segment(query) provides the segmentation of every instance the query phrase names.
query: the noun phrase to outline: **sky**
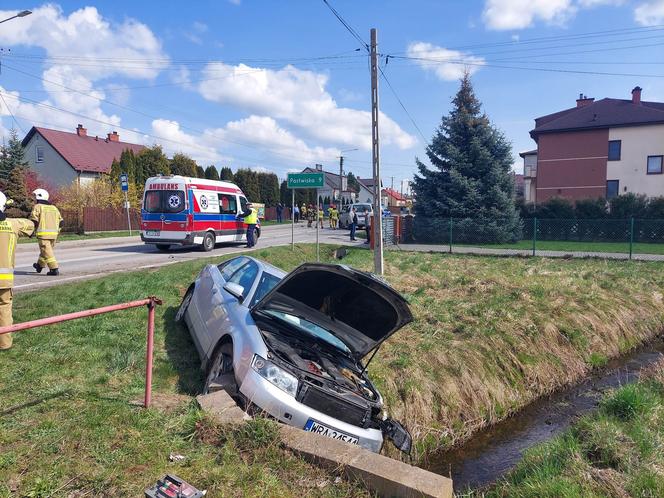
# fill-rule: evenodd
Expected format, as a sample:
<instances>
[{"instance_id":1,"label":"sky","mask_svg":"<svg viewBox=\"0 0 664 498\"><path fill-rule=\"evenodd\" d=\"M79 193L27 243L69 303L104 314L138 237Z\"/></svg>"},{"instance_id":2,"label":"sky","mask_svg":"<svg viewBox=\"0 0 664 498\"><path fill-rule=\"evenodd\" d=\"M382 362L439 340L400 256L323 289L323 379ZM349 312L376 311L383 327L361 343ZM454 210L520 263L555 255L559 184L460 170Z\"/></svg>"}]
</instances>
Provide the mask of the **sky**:
<instances>
[{"instance_id":1,"label":"sky","mask_svg":"<svg viewBox=\"0 0 664 498\"><path fill-rule=\"evenodd\" d=\"M641 85L644 100L664 102L664 0L327 0L362 40L352 35L321 0L228 0L187 2L125 1L67 1L31 4L22 1L4 0L0 8L0 21L26 8L32 15L0 23L0 135L6 136L12 126L23 136L33 125L72 131L80 123L100 138L117 129L122 141L161 145L169 155L183 151L201 164L272 171L280 177L319 162L329 171L338 171L338 156L345 156L345 169L361 177L371 176L370 74L365 46L371 28L377 28L382 74L380 82L380 131L383 185L398 188L416 172L415 157L425 159L425 148L449 109L464 70L469 71L484 111L513 145L515 171L521 169L520 151L536 148L529 135L536 117L572 107L580 93L597 98L630 98L630 89Z\"/></svg>"}]
</instances>

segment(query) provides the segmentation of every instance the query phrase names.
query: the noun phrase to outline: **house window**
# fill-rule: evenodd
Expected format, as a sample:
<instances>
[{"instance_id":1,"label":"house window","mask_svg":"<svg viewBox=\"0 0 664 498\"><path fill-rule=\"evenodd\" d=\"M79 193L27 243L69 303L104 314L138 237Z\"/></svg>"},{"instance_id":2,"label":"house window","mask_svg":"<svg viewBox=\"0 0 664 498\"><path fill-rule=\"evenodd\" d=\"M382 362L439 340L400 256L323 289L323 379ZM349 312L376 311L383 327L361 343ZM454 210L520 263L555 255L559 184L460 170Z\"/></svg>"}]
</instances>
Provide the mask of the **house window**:
<instances>
[{"instance_id":1,"label":"house window","mask_svg":"<svg viewBox=\"0 0 664 498\"><path fill-rule=\"evenodd\" d=\"M662 174L663 170L662 168L663 164L663 156L648 156L647 161L647 174Z\"/></svg>"},{"instance_id":2,"label":"house window","mask_svg":"<svg viewBox=\"0 0 664 498\"><path fill-rule=\"evenodd\" d=\"M613 140L608 142L608 161L619 161L621 158L621 140Z\"/></svg>"},{"instance_id":3,"label":"house window","mask_svg":"<svg viewBox=\"0 0 664 498\"><path fill-rule=\"evenodd\" d=\"M36 163L40 163L44 162L44 153L43 146L37 146L35 147L36 159Z\"/></svg>"},{"instance_id":4,"label":"house window","mask_svg":"<svg viewBox=\"0 0 664 498\"><path fill-rule=\"evenodd\" d=\"M606 198L609 199L613 198L618 196L619 192L619 180L608 180L606 183Z\"/></svg>"}]
</instances>

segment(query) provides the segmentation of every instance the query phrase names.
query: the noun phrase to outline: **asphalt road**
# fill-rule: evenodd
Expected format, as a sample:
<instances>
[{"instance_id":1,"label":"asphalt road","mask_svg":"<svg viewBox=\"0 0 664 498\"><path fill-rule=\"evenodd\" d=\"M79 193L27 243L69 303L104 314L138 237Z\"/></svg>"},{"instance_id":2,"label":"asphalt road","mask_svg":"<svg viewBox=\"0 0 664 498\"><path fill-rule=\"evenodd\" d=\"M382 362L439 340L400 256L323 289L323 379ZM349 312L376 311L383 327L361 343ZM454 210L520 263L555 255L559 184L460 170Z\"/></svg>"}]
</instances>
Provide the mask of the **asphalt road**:
<instances>
[{"instance_id":1,"label":"asphalt road","mask_svg":"<svg viewBox=\"0 0 664 498\"><path fill-rule=\"evenodd\" d=\"M142 243L139 237L115 237L82 241L65 241L57 244L55 252L60 266L60 277L47 276L45 269L41 274L37 274L32 267L38 256L37 244L19 244L16 249L15 292L27 291L103 276L112 273L163 266L189 260L248 251L242 244L218 245L213 251L204 252L196 248L176 248L166 253L158 251L155 246ZM264 227L260 238L255 250L272 246L291 244L291 224L280 225ZM319 234L321 243L350 243L347 230L332 231L324 228ZM295 226L295 243L316 242L316 230L306 228L306 224L301 223Z\"/></svg>"}]
</instances>

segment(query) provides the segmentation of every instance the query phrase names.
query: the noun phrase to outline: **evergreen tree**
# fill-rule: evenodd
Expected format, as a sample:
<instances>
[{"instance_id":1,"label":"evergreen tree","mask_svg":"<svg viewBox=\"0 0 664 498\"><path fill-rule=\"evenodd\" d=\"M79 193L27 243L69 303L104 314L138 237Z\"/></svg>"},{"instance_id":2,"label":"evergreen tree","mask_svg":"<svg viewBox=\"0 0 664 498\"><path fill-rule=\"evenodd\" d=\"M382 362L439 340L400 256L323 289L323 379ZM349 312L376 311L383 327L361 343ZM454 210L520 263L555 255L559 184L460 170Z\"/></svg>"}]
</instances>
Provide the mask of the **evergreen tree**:
<instances>
[{"instance_id":1,"label":"evergreen tree","mask_svg":"<svg viewBox=\"0 0 664 498\"><path fill-rule=\"evenodd\" d=\"M126 149L121 153L119 161L120 172L128 175L128 179L129 183L137 184L136 174L135 157L132 150ZM110 179L112 181L119 182L119 176ZM144 185L140 185L141 187Z\"/></svg>"},{"instance_id":2,"label":"evergreen tree","mask_svg":"<svg viewBox=\"0 0 664 498\"><path fill-rule=\"evenodd\" d=\"M11 170L4 192L7 198L12 200L13 202L6 210L8 216L13 217L28 217L32 209L33 203L27 189L26 181L25 180L27 169L21 166L17 166Z\"/></svg>"},{"instance_id":3,"label":"evergreen tree","mask_svg":"<svg viewBox=\"0 0 664 498\"><path fill-rule=\"evenodd\" d=\"M257 175L254 171L240 168L234 175L234 183L236 183L244 193L249 201L256 202L262 202L260 199L260 190Z\"/></svg>"},{"instance_id":4,"label":"evergreen tree","mask_svg":"<svg viewBox=\"0 0 664 498\"><path fill-rule=\"evenodd\" d=\"M205 169L204 176L206 179L213 180L220 180L220 177L216 167L214 165L210 165Z\"/></svg>"},{"instance_id":5,"label":"evergreen tree","mask_svg":"<svg viewBox=\"0 0 664 498\"><path fill-rule=\"evenodd\" d=\"M260 202L265 204L267 206L275 206L279 200L279 186L278 177L273 173L257 173L257 175L259 186L259 196Z\"/></svg>"},{"instance_id":6,"label":"evergreen tree","mask_svg":"<svg viewBox=\"0 0 664 498\"><path fill-rule=\"evenodd\" d=\"M196 176L199 178L205 178L205 169L201 166L197 165L196 168Z\"/></svg>"},{"instance_id":7,"label":"evergreen tree","mask_svg":"<svg viewBox=\"0 0 664 498\"><path fill-rule=\"evenodd\" d=\"M415 236L421 239L443 240L447 235L448 218L455 218L458 237L465 235L468 240L501 242L515 240L520 236L521 224L514 203L514 181L511 173L512 159L511 146L502 133L491 124L474 92L469 75L467 72L462 79L460 89L452 101L453 109L442 121L426 151L432 169L416 158L419 174L415 175L413 188L417 197L416 210L417 214Z\"/></svg>"},{"instance_id":8,"label":"evergreen tree","mask_svg":"<svg viewBox=\"0 0 664 498\"><path fill-rule=\"evenodd\" d=\"M186 155L182 153L176 153L173 157L170 162L170 168L171 174L175 175L179 175L187 177L197 177L197 164L193 159Z\"/></svg>"},{"instance_id":9,"label":"evergreen tree","mask_svg":"<svg viewBox=\"0 0 664 498\"><path fill-rule=\"evenodd\" d=\"M233 182L234 180L234 175L230 167L222 167L219 174L221 180L224 181Z\"/></svg>"},{"instance_id":10,"label":"evergreen tree","mask_svg":"<svg viewBox=\"0 0 664 498\"><path fill-rule=\"evenodd\" d=\"M150 177L153 177L159 175L168 175L170 171L169 161L163 152L161 146L156 145L142 149L136 156L137 169L141 171L145 180Z\"/></svg>"},{"instance_id":11,"label":"evergreen tree","mask_svg":"<svg viewBox=\"0 0 664 498\"><path fill-rule=\"evenodd\" d=\"M348 172L347 177L347 190L355 192L359 192L360 188L359 182L356 177L352 172Z\"/></svg>"},{"instance_id":12,"label":"evergreen tree","mask_svg":"<svg viewBox=\"0 0 664 498\"><path fill-rule=\"evenodd\" d=\"M283 180L280 185L280 199L282 204L290 206L292 202L292 195L287 185L287 181Z\"/></svg>"}]
</instances>

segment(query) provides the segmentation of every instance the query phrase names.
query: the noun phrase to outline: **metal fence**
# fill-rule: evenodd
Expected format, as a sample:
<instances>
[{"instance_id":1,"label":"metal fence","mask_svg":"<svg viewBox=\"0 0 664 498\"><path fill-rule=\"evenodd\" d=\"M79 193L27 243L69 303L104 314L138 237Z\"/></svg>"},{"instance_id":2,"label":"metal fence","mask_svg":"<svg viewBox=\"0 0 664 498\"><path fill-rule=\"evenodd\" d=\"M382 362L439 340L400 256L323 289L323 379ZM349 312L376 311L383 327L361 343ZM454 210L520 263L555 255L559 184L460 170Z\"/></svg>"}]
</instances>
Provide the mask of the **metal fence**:
<instances>
[{"instance_id":1,"label":"metal fence","mask_svg":"<svg viewBox=\"0 0 664 498\"><path fill-rule=\"evenodd\" d=\"M516 224L508 219L437 218L413 217L406 216L401 225L400 243L429 246L429 250L503 255L578 256L597 256L627 259L664 259L664 219L545 219L535 218L519 220Z\"/></svg>"}]
</instances>

